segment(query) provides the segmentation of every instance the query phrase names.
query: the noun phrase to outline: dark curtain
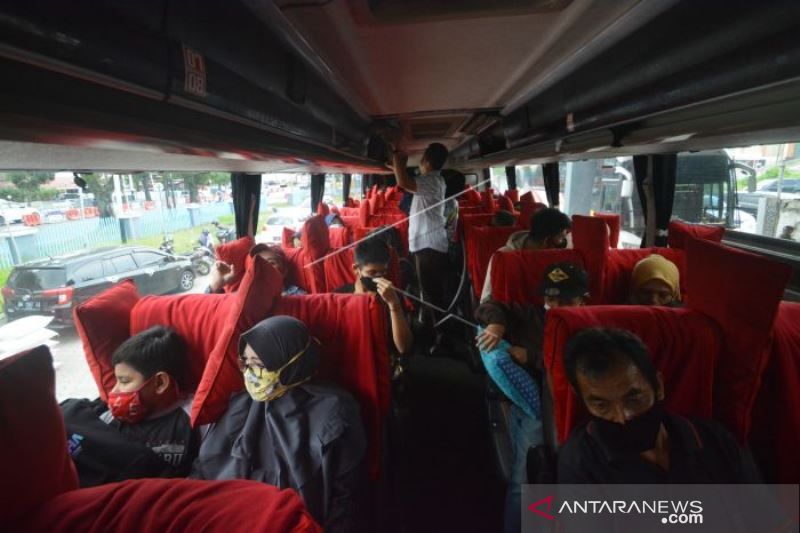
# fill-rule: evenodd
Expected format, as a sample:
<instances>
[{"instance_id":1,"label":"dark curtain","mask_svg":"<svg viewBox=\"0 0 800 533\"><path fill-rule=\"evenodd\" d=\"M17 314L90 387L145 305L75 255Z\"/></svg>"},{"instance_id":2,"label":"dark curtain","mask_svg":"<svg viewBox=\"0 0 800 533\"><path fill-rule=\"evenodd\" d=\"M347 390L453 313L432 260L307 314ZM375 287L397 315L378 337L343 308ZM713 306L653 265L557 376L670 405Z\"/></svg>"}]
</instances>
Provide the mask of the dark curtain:
<instances>
[{"instance_id":1,"label":"dark curtain","mask_svg":"<svg viewBox=\"0 0 800 533\"><path fill-rule=\"evenodd\" d=\"M545 188L548 203L550 207L559 208L560 177L559 174L559 162L552 162L550 163L545 163L542 168Z\"/></svg>"},{"instance_id":2,"label":"dark curtain","mask_svg":"<svg viewBox=\"0 0 800 533\"><path fill-rule=\"evenodd\" d=\"M348 173L343 175L343 181L342 198L343 206L347 201L350 196L350 191L352 180L352 175Z\"/></svg>"},{"instance_id":3,"label":"dark curtain","mask_svg":"<svg viewBox=\"0 0 800 533\"><path fill-rule=\"evenodd\" d=\"M516 167L514 166L506 166L505 169L507 184L507 190L517 190Z\"/></svg>"},{"instance_id":4,"label":"dark curtain","mask_svg":"<svg viewBox=\"0 0 800 533\"><path fill-rule=\"evenodd\" d=\"M656 155L644 155L634 156L633 160L635 177L645 223L645 230L641 247L658 246L666 246L668 238L668 227L672 214L675 186L677 162L677 154L658 154ZM645 181L650 174L652 178L651 184ZM651 214L649 206L653 208L655 212ZM652 197L648 198L649 193Z\"/></svg>"},{"instance_id":5,"label":"dark curtain","mask_svg":"<svg viewBox=\"0 0 800 533\"><path fill-rule=\"evenodd\" d=\"M480 188L480 190L485 190L491 187L491 168L484 168L482 171L482 175L481 182L484 184Z\"/></svg>"},{"instance_id":6,"label":"dark curtain","mask_svg":"<svg viewBox=\"0 0 800 533\"><path fill-rule=\"evenodd\" d=\"M261 178L261 174L231 173L232 194L234 209L237 239L249 235L254 235L257 227L260 204Z\"/></svg>"},{"instance_id":7,"label":"dark curtain","mask_svg":"<svg viewBox=\"0 0 800 533\"><path fill-rule=\"evenodd\" d=\"M322 200L324 192L326 174L311 174L311 212L316 213L319 204Z\"/></svg>"}]
</instances>

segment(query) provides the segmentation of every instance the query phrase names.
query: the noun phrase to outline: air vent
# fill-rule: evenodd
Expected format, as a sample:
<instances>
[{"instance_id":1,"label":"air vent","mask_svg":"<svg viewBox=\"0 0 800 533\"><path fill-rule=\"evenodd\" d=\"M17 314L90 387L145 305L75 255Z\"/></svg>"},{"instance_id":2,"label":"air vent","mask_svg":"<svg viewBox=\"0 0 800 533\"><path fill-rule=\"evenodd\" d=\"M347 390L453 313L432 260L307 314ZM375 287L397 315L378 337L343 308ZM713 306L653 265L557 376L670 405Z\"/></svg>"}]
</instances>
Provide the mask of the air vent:
<instances>
[{"instance_id":1,"label":"air vent","mask_svg":"<svg viewBox=\"0 0 800 533\"><path fill-rule=\"evenodd\" d=\"M418 120L410 121L409 127L412 138L417 139L431 139L447 137L454 125L454 121L451 117L450 119L426 120Z\"/></svg>"}]
</instances>

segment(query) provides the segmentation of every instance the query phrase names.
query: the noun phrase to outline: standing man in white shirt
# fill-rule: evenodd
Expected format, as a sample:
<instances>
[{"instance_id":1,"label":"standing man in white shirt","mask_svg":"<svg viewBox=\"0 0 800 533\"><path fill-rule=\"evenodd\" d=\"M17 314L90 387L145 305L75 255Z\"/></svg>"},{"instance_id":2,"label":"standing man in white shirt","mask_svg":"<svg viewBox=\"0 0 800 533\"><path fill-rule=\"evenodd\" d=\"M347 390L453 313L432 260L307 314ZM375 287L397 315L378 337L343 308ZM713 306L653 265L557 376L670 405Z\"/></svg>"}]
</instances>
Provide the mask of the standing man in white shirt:
<instances>
[{"instance_id":1,"label":"standing man in white shirt","mask_svg":"<svg viewBox=\"0 0 800 533\"><path fill-rule=\"evenodd\" d=\"M393 170L399 186L413 195L409 216L409 250L414 257L417 273L425 300L441 308L446 307L444 300L445 278L448 266L448 240L445 216L445 182L441 173L448 156L448 149L440 143L432 143L426 149L419 164L421 175L414 180L408 174L406 168L407 154L397 151L393 155Z\"/></svg>"}]
</instances>

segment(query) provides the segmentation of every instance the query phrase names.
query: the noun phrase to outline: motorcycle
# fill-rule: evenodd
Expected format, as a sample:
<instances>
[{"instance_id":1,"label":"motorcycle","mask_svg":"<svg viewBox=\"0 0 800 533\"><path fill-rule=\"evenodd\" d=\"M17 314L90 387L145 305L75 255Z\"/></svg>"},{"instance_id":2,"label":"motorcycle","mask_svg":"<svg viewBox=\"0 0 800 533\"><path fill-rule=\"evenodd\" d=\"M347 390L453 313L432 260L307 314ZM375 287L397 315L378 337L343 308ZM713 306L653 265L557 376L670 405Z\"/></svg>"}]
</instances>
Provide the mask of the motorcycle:
<instances>
[{"instance_id":1,"label":"motorcycle","mask_svg":"<svg viewBox=\"0 0 800 533\"><path fill-rule=\"evenodd\" d=\"M220 244L224 244L232 241L236 239L236 235L234 229L223 226L216 221L212 223L216 229L216 237Z\"/></svg>"},{"instance_id":2,"label":"motorcycle","mask_svg":"<svg viewBox=\"0 0 800 533\"><path fill-rule=\"evenodd\" d=\"M204 276L209 274L215 262L215 254L210 248L202 246L196 246L192 252L176 254L174 248L174 242L172 236L170 235L165 237L159 247L162 252L172 255L189 258L193 269L198 276Z\"/></svg>"},{"instance_id":3,"label":"motorcycle","mask_svg":"<svg viewBox=\"0 0 800 533\"><path fill-rule=\"evenodd\" d=\"M215 256L212 250L206 247L196 246L191 254L185 254L190 258L193 268L197 275L202 276L208 275L215 262Z\"/></svg>"}]
</instances>

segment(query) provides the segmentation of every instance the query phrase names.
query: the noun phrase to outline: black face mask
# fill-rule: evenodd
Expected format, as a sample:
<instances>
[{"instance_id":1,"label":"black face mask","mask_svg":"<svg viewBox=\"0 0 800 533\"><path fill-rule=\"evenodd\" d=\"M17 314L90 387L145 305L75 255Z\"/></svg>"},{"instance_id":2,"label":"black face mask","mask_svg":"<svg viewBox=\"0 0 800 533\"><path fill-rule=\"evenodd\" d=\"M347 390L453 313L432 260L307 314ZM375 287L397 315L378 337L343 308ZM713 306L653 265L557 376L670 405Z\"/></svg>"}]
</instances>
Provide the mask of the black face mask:
<instances>
[{"instance_id":1,"label":"black face mask","mask_svg":"<svg viewBox=\"0 0 800 533\"><path fill-rule=\"evenodd\" d=\"M373 278L361 276L360 279L362 286L366 292L377 292L377 285Z\"/></svg>"},{"instance_id":2,"label":"black face mask","mask_svg":"<svg viewBox=\"0 0 800 533\"><path fill-rule=\"evenodd\" d=\"M643 452L654 448L656 441L664 416L663 404L657 400L649 410L625 423L621 424L597 417L593 417L592 426L592 436L605 446L609 451L616 455L637 455Z\"/></svg>"}]
</instances>

